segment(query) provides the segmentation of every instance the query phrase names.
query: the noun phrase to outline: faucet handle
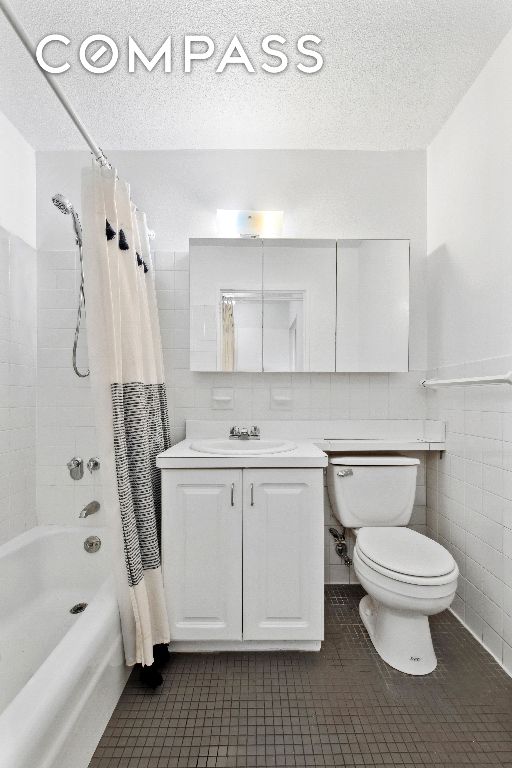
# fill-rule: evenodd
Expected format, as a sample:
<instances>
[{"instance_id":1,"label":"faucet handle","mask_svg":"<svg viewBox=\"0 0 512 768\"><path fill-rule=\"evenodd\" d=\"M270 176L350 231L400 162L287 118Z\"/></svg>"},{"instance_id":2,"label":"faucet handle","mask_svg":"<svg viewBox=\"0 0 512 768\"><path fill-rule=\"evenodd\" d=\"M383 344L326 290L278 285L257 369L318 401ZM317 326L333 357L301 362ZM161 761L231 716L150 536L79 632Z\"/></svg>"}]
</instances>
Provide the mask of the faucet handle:
<instances>
[{"instance_id":1,"label":"faucet handle","mask_svg":"<svg viewBox=\"0 0 512 768\"><path fill-rule=\"evenodd\" d=\"M250 432L250 436L255 438L259 438L260 436L260 428L257 426L255 425L251 427Z\"/></svg>"},{"instance_id":2,"label":"faucet handle","mask_svg":"<svg viewBox=\"0 0 512 768\"><path fill-rule=\"evenodd\" d=\"M240 433L240 430L238 426L232 426L230 429L230 433L229 433L231 437L238 437Z\"/></svg>"},{"instance_id":3,"label":"faucet handle","mask_svg":"<svg viewBox=\"0 0 512 768\"><path fill-rule=\"evenodd\" d=\"M87 462L87 468L91 474L95 471L96 471L100 468L100 464L99 460L95 457L91 457Z\"/></svg>"},{"instance_id":4,"label":"faucet handle","mask_svg":"<svg viewBox=\"0 0 512 768\"><path fill-rule=\"evenodd\" d=\"M73 480L78 480L82 479L84 473L83 462L82 458L74 456L67 463L67 467L69 471L70 475Z\"/></svg>"}]
</instances>

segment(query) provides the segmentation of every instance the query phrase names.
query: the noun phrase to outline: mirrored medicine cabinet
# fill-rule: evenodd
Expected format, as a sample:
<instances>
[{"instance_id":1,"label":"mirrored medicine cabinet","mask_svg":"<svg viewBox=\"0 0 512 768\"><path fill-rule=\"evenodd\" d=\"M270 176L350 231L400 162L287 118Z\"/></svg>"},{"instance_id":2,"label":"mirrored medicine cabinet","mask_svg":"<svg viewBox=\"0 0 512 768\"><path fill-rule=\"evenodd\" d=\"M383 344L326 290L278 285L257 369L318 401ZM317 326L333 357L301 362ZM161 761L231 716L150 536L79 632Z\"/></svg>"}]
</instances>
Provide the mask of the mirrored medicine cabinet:
<instances>
[{"instance_id":1,"label":"mirrored medicine cabinet","mask_svg":"<svg viewBox=\"0 0 512 768\"><path fill-rule=\"evenodd\" d=\"M408 371L409 308L409 240L381 240L279 239L190 239L190 369L196 371L253 372L391 372Z\"/></svg>"}]
</instances>

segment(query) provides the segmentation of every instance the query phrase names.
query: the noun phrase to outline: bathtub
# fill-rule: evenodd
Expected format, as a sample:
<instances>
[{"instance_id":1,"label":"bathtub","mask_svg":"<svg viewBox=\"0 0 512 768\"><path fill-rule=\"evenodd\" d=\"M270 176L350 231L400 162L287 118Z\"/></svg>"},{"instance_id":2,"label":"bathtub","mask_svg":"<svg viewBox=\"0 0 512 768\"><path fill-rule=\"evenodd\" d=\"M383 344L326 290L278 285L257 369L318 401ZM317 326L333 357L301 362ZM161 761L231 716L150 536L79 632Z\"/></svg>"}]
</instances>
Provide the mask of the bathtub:
<instances>
[{"instance_id":1,"label":"bathtub","mask_svg":"<svg viewBox=\"0 0 512 768\"><path fill-rule=\"evenodd\" d=\"M86 768L121 693L129 673L124 664L119 618L112 577L108 573L108 547L103 529L91 527L72 528L41 526L30 530L0 547L0 768ZM97 553L89 554L83 548L85 537L95 534L102 538L102 547ZM72 615L70 608L81 602L89 603L83 612Z\"/></svg>"}]
</instances>

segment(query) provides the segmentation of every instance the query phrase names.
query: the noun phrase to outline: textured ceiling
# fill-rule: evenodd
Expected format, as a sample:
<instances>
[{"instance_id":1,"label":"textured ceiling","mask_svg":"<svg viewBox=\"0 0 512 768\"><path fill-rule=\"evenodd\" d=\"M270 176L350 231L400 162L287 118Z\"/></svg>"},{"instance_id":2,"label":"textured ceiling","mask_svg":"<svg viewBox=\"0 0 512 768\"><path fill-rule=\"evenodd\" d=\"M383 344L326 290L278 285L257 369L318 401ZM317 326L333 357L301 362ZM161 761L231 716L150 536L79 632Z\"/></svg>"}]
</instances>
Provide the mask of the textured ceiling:
<instances>
[{"instance_id":1,"label":"textured ceiling","mask_svg":"<svg viewBox=\"0 0 512 768\"><path fill-rule=\"evenodd\" d=\"M58 80L100 145L107 149L252 148L387 149L419 148L427 145L512 25L512 0L290 0L286 3L273 0L130 0L89 0L43 3L39 0L11 0L12 6L34 42L49 33L63 33L72 40L71 69ZM0 13L0 108L36 149L82 149L84 144L39 72ZM291 65L286 72L271 76L261 71L260 41L265 34L279 33L292 42L305 32L320 35L326 64L317 75L302 75ZM100 32L112 36L121 47L120 63L109 74L88 74L77 62L78 45L87 35ZM125 41L130 34L151 56L169 33L174 41L174 72L127 72ZM217 42L220 53L211 61L198 63L191 74L184 75L180 58L184 34L208 34ZM258 70L250 75L240 67L229 67L221 76L213 71L232 34L238 34Z\"/></svg>"}]
</instances>

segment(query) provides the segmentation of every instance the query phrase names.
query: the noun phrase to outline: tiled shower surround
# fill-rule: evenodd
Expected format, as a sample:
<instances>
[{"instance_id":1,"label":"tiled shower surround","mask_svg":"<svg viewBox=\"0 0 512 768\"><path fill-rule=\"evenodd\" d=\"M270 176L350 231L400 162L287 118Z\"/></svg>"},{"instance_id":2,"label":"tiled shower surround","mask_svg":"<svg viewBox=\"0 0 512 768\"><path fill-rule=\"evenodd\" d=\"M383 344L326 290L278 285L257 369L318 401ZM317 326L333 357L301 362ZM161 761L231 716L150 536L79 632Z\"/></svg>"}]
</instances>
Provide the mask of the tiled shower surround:
<instances>
[{"instance_id":1,"label":"tiled shower surround","mask_svg":"<svg viewBox=\"0 0 512 768\"><path fill-rule=\"evenodd\" d=\"M194 373L189 370L189 268L188 253L158 250L155 255L157 299L159 308L173 442L184 438L185 419L232 419L234 423L246 421L312 419L416 419L426 417L426 394L419 384L425 373L416 370L405 374L248 374ZM96 454L93 411L88 380L78 378L71 369L71 354L76 316L79 273L75 251L53 251L39 253L38 292L38 506L40 522L73 523L83 505L100 494L100 474L91 477L86 471L82 482L71 481L65 464L74 454L86 459ZM350 582L355 576L336 556L327 528L338 523L331 517L326 493L326 582ZM421 531L425 524L425 479L423 454L417 454L421 460L413 522ZM219 387L233 395L232 405L228 410L219 408L213 396ZM271 396L284 390L292 397L286 408L274 402ZM82 332L79 357L80 366L87 366L86 333Z\"/></svg>"},{"instance_id":2,"label":"tiled shower surround","mask_svg":"<svg viewBox=\"0 0 512 768\"><path fill-rule=\"evenodd\" d=\"M88 378L77 378L72 368L72 349L76 319L80 271L78 267L78 257L75 251L38 252L38 278L37 305L38 309L37 394L37 499L39 524L75 524L81 508L99 494L99 474L91 475L86 469L80 482L71 480L66 464L74 456L80 456L85 462L97 453L92 401ZM78 362L80 370L87 368L86 326L83 321L79 347ZM88 525L90 520L80 521Z\"/></svg>"},{"instance_id":3,"label":"tiled shower surround","mask_svg":"<svg viewBox=\"0 0 512 768\"><path fill-rule=\"evenodd\" d=\"M0 228L0 401L2 405L0 409L0 544L36 524L36 268L36 252L23 241Z\"/></svg>"},{"instance_id":4,"label":"tiled shower surround","mask_svg":"<svg viewBox=\"0 0 512 768\"><path fill-rule=\"evenodd\" d=\"M427 494L428 504L427 521L429 532L451 551L458 563L461 572L456 599L451 608L512 675L512 403L509 387L464 387L431 392L428 397L429 417L444 419L447 425L447 449L442 458L432 454L427 461ZM504 357L465 365L440 368L430 373L435 377L446 378L500 374L512 369L512 358Z\"/></svg>"}]
</instances>

